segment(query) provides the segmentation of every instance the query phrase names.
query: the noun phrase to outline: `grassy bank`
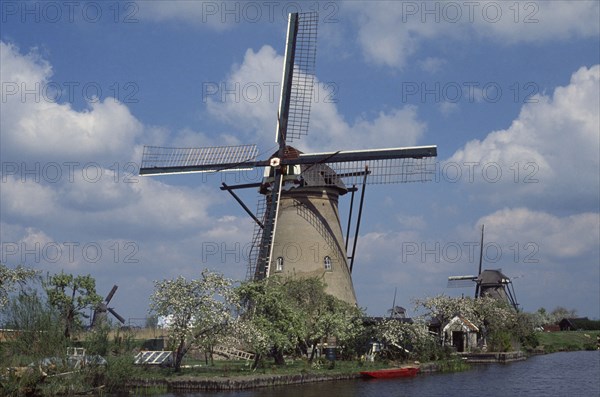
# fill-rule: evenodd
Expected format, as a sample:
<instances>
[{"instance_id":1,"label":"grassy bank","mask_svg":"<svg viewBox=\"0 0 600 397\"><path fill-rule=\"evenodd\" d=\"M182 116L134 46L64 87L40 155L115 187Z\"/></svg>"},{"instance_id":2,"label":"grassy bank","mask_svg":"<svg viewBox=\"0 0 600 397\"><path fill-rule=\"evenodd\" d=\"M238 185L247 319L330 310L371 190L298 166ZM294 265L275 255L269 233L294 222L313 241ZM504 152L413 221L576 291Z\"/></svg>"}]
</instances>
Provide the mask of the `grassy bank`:
<instances>
[{"instance_id":1,"label":"grassy bank","mask_svg":"<svg viewBox=\"0 0 600 397\"><path fill-rule=\"evenodd\" d=\"M597 350L597 338L600 333L600 331L562 331L560 332L541 332L537 334L539 346L545 353L550 353L560 351Z\"/></svg>"},{"instance_id":2,"label":"grassy bank","mask_svg":"<svg viewBox=\"0 0 600 397\"><path fill-rule=\"evenodd\" d=\"M288 360L284 366L267 365L254 371L250 369L249 363L242 361L215 361L213 366L208 366L189 360L179 373L167 368L134 368L135 373L125 383L127 391L142 391L146 388L150 389L155 388L173 391L234 390L290 384L294 384L359 378L361 371L373 370L400 366L406 364L392 361L378 361L373 363L361 361L337 361L333 363L322 359L311 364L306 359ZM420 364L422 373L443 372L456 372L468 370L471 366L459 357L453 357L448 359Z\"/></svg>"},{"instance_id":3,"label":"grassy bank","mask_svg":"<svg viewBox=\"0 0 600 397\"><path fill-rule=\"evenodd\" d=\"M179 373L167 368L134 368L135 373L124 383L124 389L128 391L139 391L156 388L174 391L234 390L290 384L348 379L358 378L360 371L390 367L387 363L367 363L355 361L337 361L333 363L321 360L311 364L305 360L288 360L284 366L268 365L253 371L248 362L217 360L209 366L189 360Z\"/></svg>"},{"instance_id":4,"label":"grassy bank","mask_svg":"<svg viewBox=\"0 0 600 397\"><path fill-rule=\"evenodd\" d=\"M383 368L389 367L389 365L381 362L371 363L363 363L355 361L337 361L333 364L323 360L314 362L312 364L305 360L288 360L284 366L267 365L262 368L251 370L249 362L243 361L215 360L214 365L207 365L191 360L187 360L180 372L175 372L171 369L167 368L151 368L141 369L139 366L135 376L142 378L158 378L169 379L184 378L192 376L198 378L236 378L246 376L269 375L288 375L303 374L326 375L340 375L359 372L359 371Z\"/></svg>"},{"instance_id":5,"label":"grassy bank","mask_svg":"<svg viewBox=\"0 0 600 397\"><path fill-rule=\"evenodd\" d=\"M337 361L333 363L326 361L320 361L313 365L304 360L290 360L283 366L269 366L252 371L244 361L215 361L214 366L194 366L183 369L176 373L169 369L147 368L143 373L137 372L137 376L125 384L125 389L131 392L138 392L143 394L144 390L191 391L226 390L234 390L337 380L355 379L360 377L360 371L394 367L402 364L394 362L380 362L370 363L355 361ZM422 373L439 372L454 372L467 370L470 366L459 358L421 364Z\"/></svg>"}]
</instances>

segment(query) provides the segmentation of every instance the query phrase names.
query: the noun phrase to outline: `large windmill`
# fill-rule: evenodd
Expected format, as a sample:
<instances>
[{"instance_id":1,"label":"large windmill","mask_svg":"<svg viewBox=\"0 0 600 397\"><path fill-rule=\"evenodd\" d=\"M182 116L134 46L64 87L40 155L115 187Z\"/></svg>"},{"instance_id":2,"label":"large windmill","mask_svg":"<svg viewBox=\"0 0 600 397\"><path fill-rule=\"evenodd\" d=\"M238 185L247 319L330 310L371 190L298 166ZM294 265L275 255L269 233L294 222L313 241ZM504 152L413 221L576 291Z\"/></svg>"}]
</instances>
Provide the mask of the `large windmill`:
<instances>
[{"instance_id":1,"label":"large windmill","mask_svg":"<svg viewBox=\"0 0 600 397\"><path fill-rule=\"evenodd\" d=\"M518 310L518 305L512 282L509 277L502 273L501 269L488 269L482 270L484 237L484 225L482 225L481 232L479 267L477 275L453 276L448 277L448 287L457 288L475 284L475 298L486 296L505 301Z\"/></svg>"},{"instance_id":2,"label":"large windmill","mask_svg":"<svg viewBox=\"0 0 600 397\"><path fill-rule=\"evenodd\" d=\"M314 13L293 13L289 15L282 83L275 138L278 150L267 159L259 160L256 145L192 148L174 148L145 146L139 175L155 175L183 173L241 171L259 167L264 168L264 178L260 182L229 186L223 183L221 189L229 191L255 221L255 228L247 273L249 279L262 279L276 273L300 277L313 276L323 277L329 293L348 302L356 303L351 275L364 193L365 184L401 183L428 180L433 172L433 159L437 154L437 146L430 146L325 152L321 153L303 153L288 144L307 135L313 89L318 15ZM351 256L347 255L350 226L349 220L345 242L338 210L338 196L357 191L357 185L362 185L361 201ZM260 196L256 214L252 213L233 190L250 187L258 188Z\"/></svg>"}]
</instances>

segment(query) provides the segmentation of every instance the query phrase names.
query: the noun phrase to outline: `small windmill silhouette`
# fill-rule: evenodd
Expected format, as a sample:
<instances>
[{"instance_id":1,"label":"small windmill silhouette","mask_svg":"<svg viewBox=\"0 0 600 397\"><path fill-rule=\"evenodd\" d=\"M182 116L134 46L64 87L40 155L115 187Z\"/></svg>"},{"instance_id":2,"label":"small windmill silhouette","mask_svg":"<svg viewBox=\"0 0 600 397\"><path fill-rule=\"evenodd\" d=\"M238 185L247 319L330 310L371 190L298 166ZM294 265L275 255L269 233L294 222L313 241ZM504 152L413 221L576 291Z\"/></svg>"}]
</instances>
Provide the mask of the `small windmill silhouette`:
<instances>
[{"instance_id":1,"label":"small windmill silhouette","mask_svg":"<svg viewBox=\"0 0 600 397\"><path fill-rule=\"evenodd\" d=\"M117 290L119 286L114 285L109 293L106 297L104 301L100 303L95 307L94 312L92 318L91 327L93 328L105 323L107 319L107 313L111 313L119 322L123 324L125 323L125 319L120 315L112 308L108 307L109 304Z\"/></svg>"},{"instance_id":2,"label":"small windmill silhouette","mask_svg":"<svg viewBox=\"0 0 600 397\"><path fill-rule=\"evenodd\" d=\"M518 305L512 281L509 277L502 273L501 269L488 269L482 270L484 238L484 225L482 225L481 232L480 255L479 262L478 275L452 276L448 277L448 287L455 288L470 286L475 284L475 298L486 296L505 301L518 310Z\"/></svg>"}]
</instances>

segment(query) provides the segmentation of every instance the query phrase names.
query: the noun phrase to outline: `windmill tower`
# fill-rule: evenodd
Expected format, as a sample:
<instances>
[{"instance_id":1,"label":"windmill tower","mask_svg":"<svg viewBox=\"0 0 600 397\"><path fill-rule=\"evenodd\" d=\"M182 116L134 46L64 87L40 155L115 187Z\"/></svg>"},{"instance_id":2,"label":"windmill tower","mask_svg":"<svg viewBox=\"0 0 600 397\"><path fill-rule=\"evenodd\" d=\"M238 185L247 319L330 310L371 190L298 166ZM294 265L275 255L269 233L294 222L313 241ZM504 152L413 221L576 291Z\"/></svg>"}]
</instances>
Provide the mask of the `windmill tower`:
<instances>
[{"instance_id":1,"label":"windmill tower","mask_svg":"<svg viewBox=\"0 0 600 397\"><path fill-rule=\"evenodd\" d=\"M484 225L482 225L481 232L479 267L477 275L453 276L448 277L448 287L455 288L467 286L475 284L475 298L486 296L507 302L518 311L518 304L516 300L516 296L512 282L509 277L502 273L501 269L488 269L482 270L483 251L484 239Z\"/></svg>"},{"instance_id":2,"label":"windmill tower","mask_svg":"<svg viewBox=\"0 0 600 397\"><path fill-rule=\"evenodd\" d=\"M356 301L351 276L366 184L376 184L427 181L433 173L433 159L437 154L437 146L429 146L325 152L321 153L303 153L288 144L307 135L313 89L318 15L314 13L289 13L284 65L275 139L278 149L269 159L257 160L258 153L256 145L192 148L174 148L145 146L139 175L156 175L181 173L238 171L264 167L264 177L261 182L230 186L223 183L221 189L229 192L255 221L255 230L252 241L247 278L260 280L274 274L290 275L296 277L321 276L326 284L326 292L355 305ZM350 221L344 239L338 209L338 199L349 192L352 193L352 204L358 184L363 186L352 252L348 257ZM255 215L234 192L241 188L258 188L260 195Z\"/></svg>"},{"instance_id":3,"label":"windmill tower","mask_svg":"<svg viewBox=\"0 0 600 397\"><path fill-rule=\"evenodd\" d=\"M111 313L119 322L123 324L125 323L125 319L116 312L113 308L109 308L108 305L112 299L118 288L118 286L114 285L109 293L106 297L104 301L98 304L94 310L92 318L91 327L93 328L106 323L107 319L108 313Z\"/></svg>"}]
</instances>

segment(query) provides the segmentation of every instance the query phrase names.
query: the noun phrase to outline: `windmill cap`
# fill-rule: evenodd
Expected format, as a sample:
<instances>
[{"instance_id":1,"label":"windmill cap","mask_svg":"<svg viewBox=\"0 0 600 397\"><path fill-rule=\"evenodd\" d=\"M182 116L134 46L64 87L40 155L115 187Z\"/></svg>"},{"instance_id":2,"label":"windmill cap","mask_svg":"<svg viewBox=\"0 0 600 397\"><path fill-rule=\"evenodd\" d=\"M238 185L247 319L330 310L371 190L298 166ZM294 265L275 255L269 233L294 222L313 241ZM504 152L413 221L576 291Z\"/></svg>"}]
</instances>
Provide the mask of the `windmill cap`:
<instances>
[{"instance_id":1,"label":"windmill cap","mask_svg":"<svg viewBox=\"0 0 600 397\"><path fill-rule=\"evenodd\" d=\"M511 280L499 270L493 269L486 269L480 274L478 278L481 284L499 284L506 283Z\"/></svg>"},{"instance_id":2,"label":"windmill cap","mask_svg":"<svg viewBox=\"0 0 600 397\"><path fill-rule=\"evenodd\" d=\"M302 182L302 187L323 187L336 188L341 196L349 191L342 180L338 175L331 167L324 163L316 163L312 164L289 165L291 169L289 171L295 174L299 172L299 178ZM299 158L302 152L291 146L285 146L283 158L289 161ZM271 159L275 158L279 155L276 151L271 157ZM300 167L299 171L296 167Z\"/></svg>"}]
</instances>

